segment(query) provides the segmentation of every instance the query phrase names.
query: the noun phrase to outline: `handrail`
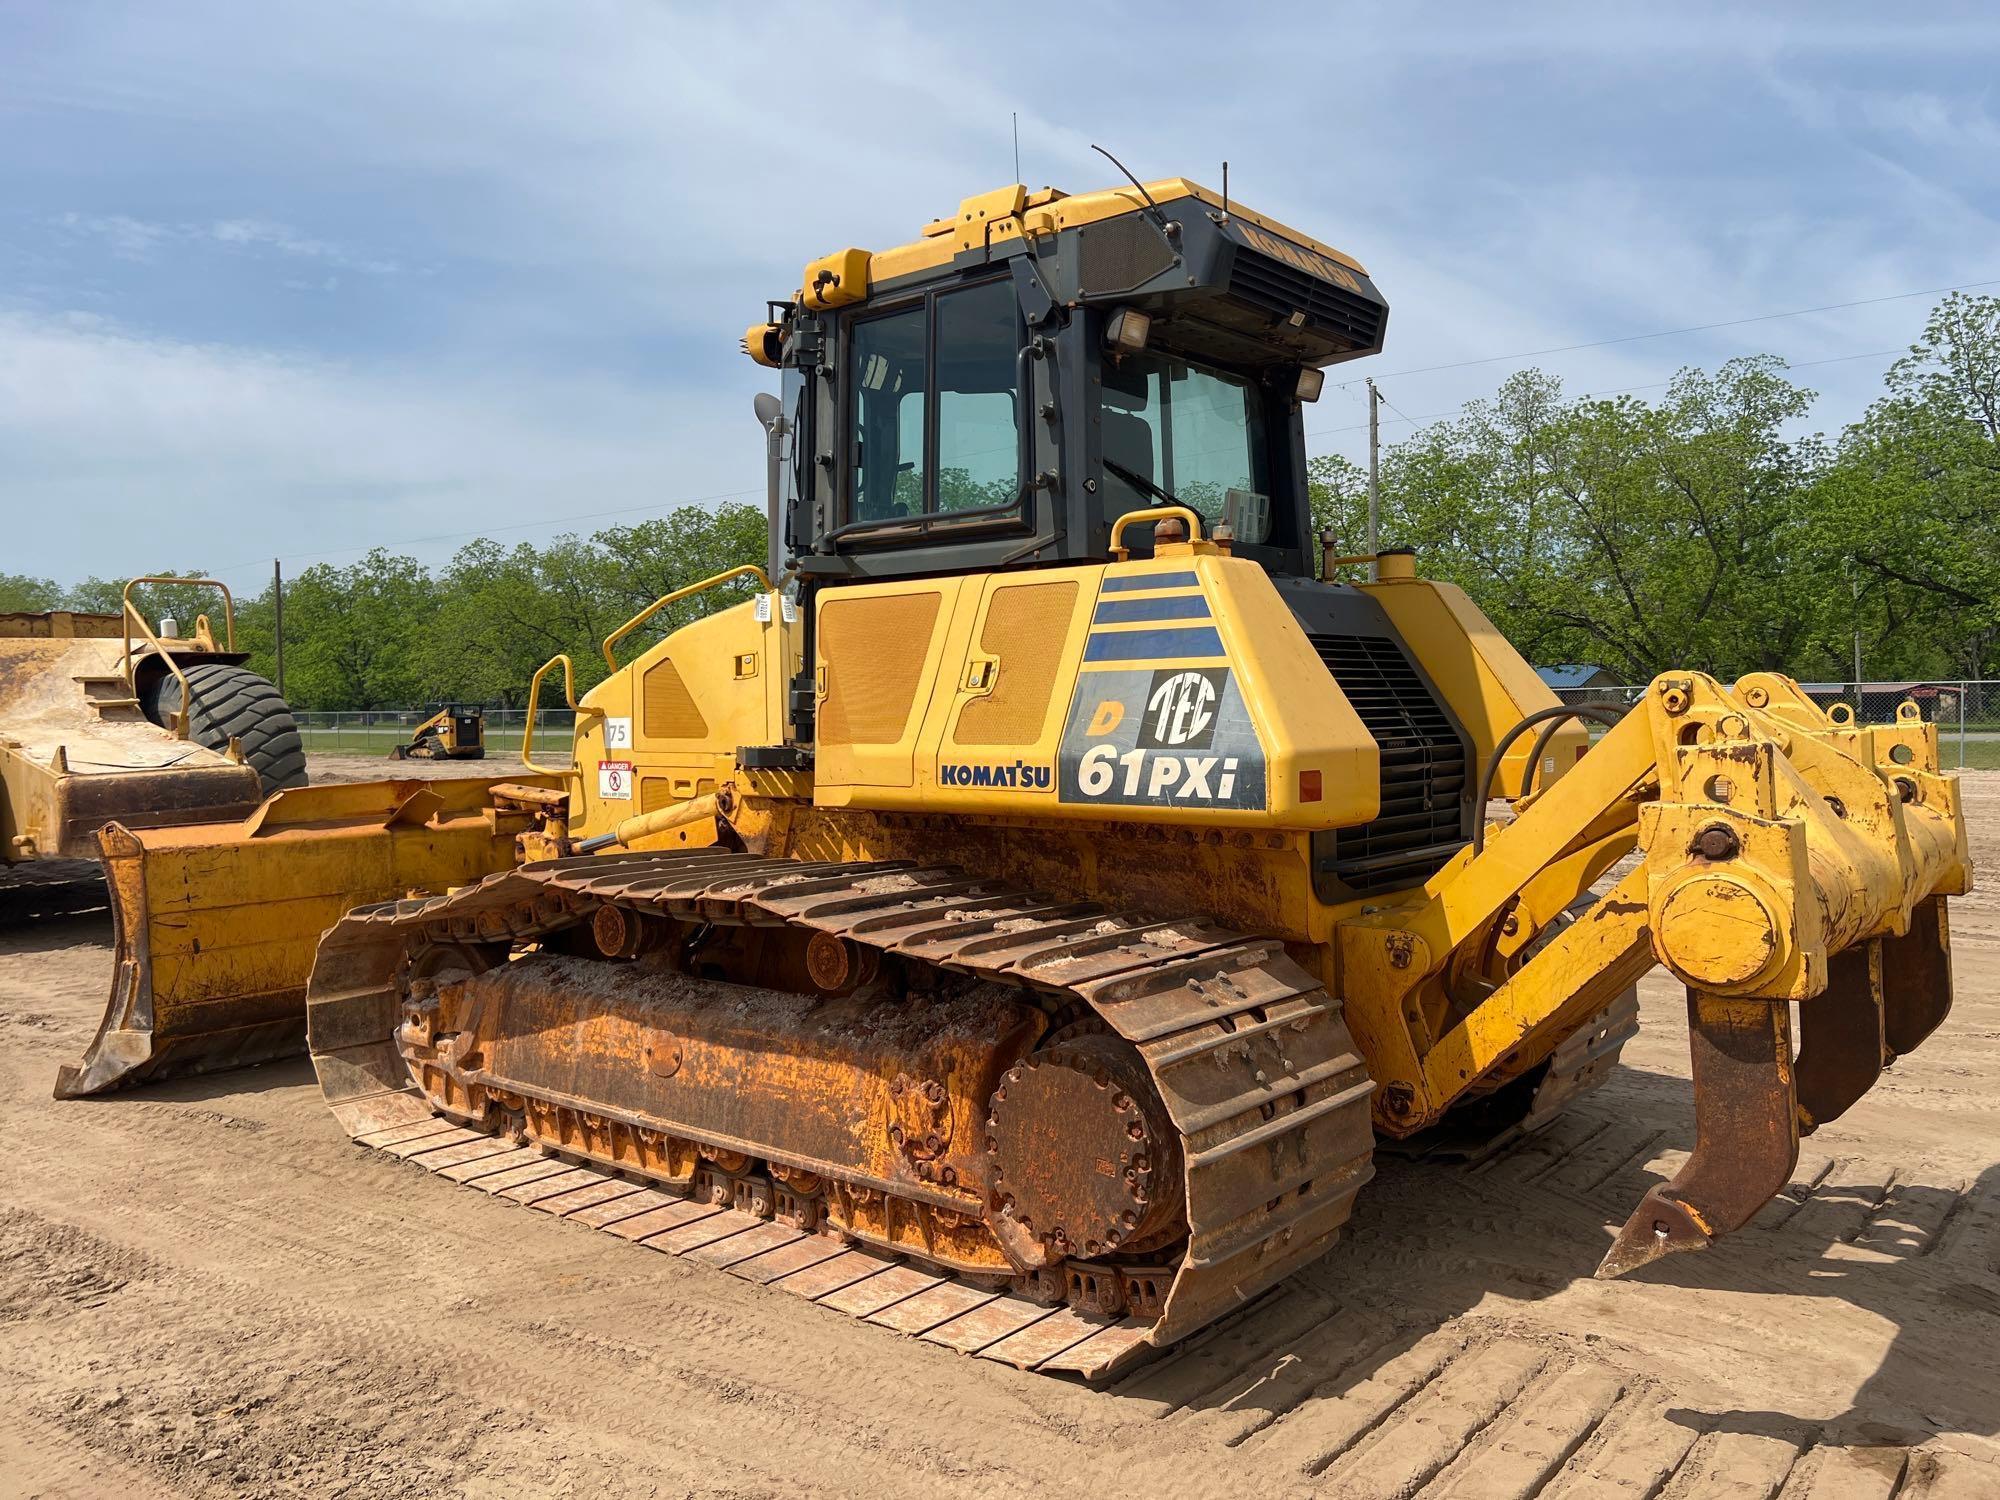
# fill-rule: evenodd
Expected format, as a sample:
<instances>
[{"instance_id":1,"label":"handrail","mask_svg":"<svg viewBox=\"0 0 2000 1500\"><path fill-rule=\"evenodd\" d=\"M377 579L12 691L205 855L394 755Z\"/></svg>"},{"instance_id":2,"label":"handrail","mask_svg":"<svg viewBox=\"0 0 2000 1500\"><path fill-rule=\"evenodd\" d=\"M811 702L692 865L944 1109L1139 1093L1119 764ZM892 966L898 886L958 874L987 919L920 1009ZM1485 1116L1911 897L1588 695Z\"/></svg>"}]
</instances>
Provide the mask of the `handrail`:
<instances>
[{"instance_id":1,"label":"handrail","mask_svg":"<svg viewBox=\"0 0 2000 1500\"><path fill-rule=\"evenodd\" d=\"M755 575L765 593L771 592L772 586L764 568L757 564L744 564L664 595L629 620L604 640L602 648L608 668L615 672L619 668L613 649L619 642L662 609L683 599L740 576Z\"/></svg>"},{"instance_id":2,"label":"handrail","mask_svg":"<svg viewBox=\"0 0 2000 1500\"><path fill-rule=\"evenodd\" d=\"M534 773L553 776L581 776L580 768L572 761L571 767L559 769L539 766L532 759L532 743L540 689L543 678L558 662L563 666L565 695L569 709L574 713L606 716L603 709L579 704L574 691L573 663L567 653L558 653L542 665L533 676L524 720L521 753L522 764Z\"/></svg>"},{"instance_id":3,"label":"handrail","mask_svg":"<svg viewBox=\"0 0 2000 1500\"><path fill-rule=\"evenodd\" d=\"M1189 528L1189 541L1196 542L1202 541L1201 517L1187 505L1173 504L1127 511L1113 522L1110 537L1110 550L1114 556L1122 560L1127 551L1120 544L1123 530L1128 523L1156 521L1176 517L1185 518Z\"/></svg>"},{"instance_id":4,"label":"handrail","mask_svg":"<svg viewBox=\"0 0 2000 1500\"><path fill-rule=\"evenodd\" d=\"M145 640L151 644L181 686L181 708L175 713L172 729L177 738L187 739L192 705L192 690L186 675L132 601L132 590L142 584L182 584L200 587L214 587L222 592L225 603L225 651L235 651L233 597L227 586L218 580L209 578L182 578L170 576L147 576L131 579L122 591L123 618L123 650L119 665L127 688L136 696L137 690L133 650L132 626L136 623Z\"/></svg>"}]
</instances>

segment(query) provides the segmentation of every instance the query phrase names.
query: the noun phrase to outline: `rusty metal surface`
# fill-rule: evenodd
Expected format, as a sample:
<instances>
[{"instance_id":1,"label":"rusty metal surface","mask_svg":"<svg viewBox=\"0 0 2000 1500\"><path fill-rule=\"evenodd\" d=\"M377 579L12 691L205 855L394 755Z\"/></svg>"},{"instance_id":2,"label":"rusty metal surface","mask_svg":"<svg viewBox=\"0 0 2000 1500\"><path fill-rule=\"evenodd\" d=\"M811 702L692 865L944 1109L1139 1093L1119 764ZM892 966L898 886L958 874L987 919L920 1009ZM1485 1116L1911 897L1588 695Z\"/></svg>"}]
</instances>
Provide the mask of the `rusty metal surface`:
<instances>
[{"instance_id":1,"label":"rusty metal surface","mask_svg":"<svg viewBox=\"0 0 2000 1500\"><path fill-rule=\"evenodd\" d=\"M594 1170L650 1178L656 1191L733 1192L734 1209L769 1224L807 1167L831 1177L829 1215L855 1213L841 1195L876 1189L904 1213L954 1198L971 1216L931 1254L858 1213L840 1225L872 1250L815 1258L772 1283L819 1299L917 1262L922 1274L840 1299L890 1327L927 1322L930 1310L963 1301L964 1310L920 1332L956 1348L991 1329L979 1352L1094 1376L1197 1329L1325 1251L1371 1172L1370 1084L1335 1004L1279 946L1199 921L1114 912L983 884L958 871L908 865L805 863L707 850L576 859L510 870L445 898L353 912L324 940L309 994L312 1049L327 1099L346 1128L365 1143L401 1110L413 1121L442 1105L456 1118L500 1129L510 1117L532 1132L555 1111L571 1116L570 1135L547 1144ZM588 928L604 904L683 925L736 930L761 949L797 948L822 933L974 996L996 1016L1031 1013L1063 1019L1050 1044L1070 1051L1062 1100L1101 1112L1071 1140L1061 1121L1036 1118L1030 1128L1051 1154L1093 1145L1086 1166L1118 1183L1108 1198L1058 1171L1055 1186L1124 1235L1066 1233L987 1268L1015 1291L950 1276L970 1239L1001 1219L998 1202L981 1203L987 1120L961 1113L962 1090L941 1111L912 1076L901 1095L849 1099L849 1161L833 1159L834 1134L819 1098L794 1098L806 1122L766 1126L783 1144L748 1138L744 1123L773 1115L719 1102L714 1080L773 1099L802 1081L791 1047L824 1062L829 1028L857 1019L822 997L815 1022L719 983L729 1002L771 1011L746 1017L733 1047L761 1054L719 1070L718 1025L683 997L667 1004L684 1029L611 1030L567 1090L555 1086L565 1067L544 1051L531 1089L515 1064L489 1074L497 1040L546 1033L557 1012L531 1001L516 1020L482 1019L465 1033L397 1039L411 1012L399 975L408 961L432 967L455 945L533 942ZM676 1182L671 1146L645 1143L668 1119L700 1147L706 1165ZM1021 1036L987 1025L977 1067L1020 1060ZM1177 1173L1177 1183L1130 1191L1139 1179L1133 1131L1150 1147L1144 1174ZM891 1124L922 1148L891 1163L881 1149ZM798 1255L791 1241L730 1264L755 1280L767 1255ZM573 1012L579 1035L622 1008L616 1002ZM481 985L438 974L476 1011ZM519 1095L529 1107L514 1117L489 1106ZM530 989L556 975L547 964L525 970ZM960 1127L979 1150L951 1161ZM413 1055L436 1097L412 1082ZM775 1180L757 1196L764 1163Z\"/></svg>"},{"instance_id":2,"label":"rusty metal surface","mask_svg":"<svg viewBox=\"0 0 2000 1500\"><path fill-rule=\"evenodd\" d=\"M1794 1084L1789 1004L1782 1001L1725 998L1690 989L1688 1000L1697 1137L1693 1152L1671 1180L1651 1188L1625 1224L1595 1274L1605 1279L1625 1274L1671 1253L1705 1248L1716 1238L1740 1228L1789 1181L1799 1154L1799 1110Z\"/></svg>"},{"instance_id":3,"label":"rusty metal surface","mask_svg":"<svg viewBox=\"0 0 2000 1500\"><path fill-rule=\"evenodd\" d=\"M1935 895L1915 907L1907 935L1884 937L1882 965L1885 1043L1894 1056L1914 1050L1948 1017L1952 1002L1950 945L1945 898Z\"/></svg>"},{"instance_id":4,"label":"rusty metal surface","mask_svg":"<svg viewBox=\"0 0 2000 1500\"><path fill-rule=\"evenodd\" d=\"M257 805L261 792L256 770L176 735L147 719L129 683L115 627L106 638L82 631L35 638L0 638L0 863L46 858L95 858L95 831L109 820L146 828L239 817Z\"/></svg>"},{"instance_id":5,"label":"rusty metal surface","mask_svg":"<svg viewBox=\"0 0 2000 1500\"><path fill-rule=\"evenodd\" d=\"M278 793L241 820L134 831L114 822L100 834L99 849L113 917L116 946L106 1012L81 1062L58 1073L56 1097L76 1097L180 1074L216 1071L295 1055L304 1049L304 992L319 935L351 907L417 890L442 891L512 863L514 834L530 820L490 807L492 781L392 781L309 787Z\"/></svg>"},{"instance_id":6,"label":"rusty metal surface","mask_svg":"<svg viewBox=\"0 0 2000 1500\"><path fill-rule=\"evenodd\" d=\"M1574 1101L1598 1087L1617 1064L1624 1044L1638 1034L1640 1013L1637 985L1623 989L1615 1000L1588 1023L1569 1034L1553 1053L1547 1070L1534 1092L1528 1112L1521 1122L1520 1133L1530 1133L1549 1125Z\"/></svg>"},{"instance_id":7,"label":"rusty metal surface","mask_svg":"<svg viewBox=\"0 0 2000 1500\"><path fill-rule=\"evenodd\" d=\"M1381 1137L1376 1149L1417 1160L1484 1161L1522 1137L1552 1125L1572 1104L1601 1085L1617 1065L1624 1045L1639 1033L1639 1002L1637 986L1627 986L1610 1004L1563 1039L1538 1077L1531 1075L1450 1113L1435 1127L1406 1138Z\"/></svg>"},{"instance_id":8,"label":"rusty metal surface","mask_svg":"<svg viewBox=\"0 0 2000 1500\"><path fill-rule=\"evenodd\" d=\"M1821 994L1800 1006L1800 1046L1795 1068L1801 1136L1839 1117L1868 1091L1880 1077L1885 1061L1883 944L1878 938L1832 956L1827 986Z\"/></svg>"}]
</instances>

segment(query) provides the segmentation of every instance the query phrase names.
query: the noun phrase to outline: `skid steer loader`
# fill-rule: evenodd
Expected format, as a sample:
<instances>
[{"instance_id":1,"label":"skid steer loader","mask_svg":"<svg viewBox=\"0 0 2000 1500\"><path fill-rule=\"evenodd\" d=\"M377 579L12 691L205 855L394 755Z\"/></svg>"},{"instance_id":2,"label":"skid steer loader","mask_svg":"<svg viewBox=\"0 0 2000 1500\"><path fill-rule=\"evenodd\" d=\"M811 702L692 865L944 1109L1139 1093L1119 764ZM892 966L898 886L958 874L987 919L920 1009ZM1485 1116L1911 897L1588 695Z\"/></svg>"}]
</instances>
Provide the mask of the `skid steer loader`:
<instances>
[{"instance_id":1,"label":"skid steer loader","mask_svg":"<svg viewBox=\"0 0 2000 1500\"><path fill-rule=\"evenodd\" d=\"M523 754L537 780L493 792L485 835L517 830L509 866L448 892L360 906L319 939L308 991L310 1049L329 1105L353 1139L485 1191L973 1353L1094 1378L1194 1331L1324 1252L1352 1212L1378 1140L1489 1139L1538 1126L1602 1077L1635 1024L1634 983L1656 964L1687 986L1698 1135L1685 1167L1641 1202L1603 1260L1609 1276L1735 1230L1789 1179L1801 1135L1836 1117L1943 1019L1951 997L1945 901L1970 879L1958 793L1913 705L1881 727L1823 712L1787 678L1666 673L1623 715L1562 708L1465 595L1390 551L1353 583L1310 527L1301 414L1330 365L1381 349L1387 305L1353 258L1174 178L1076 196L1013 186L967 200L904 247L825 256L744 340L784 393L760 402L772 482L770 556L662 598L602 643L610 677L578 700L565 656L535 674ZM227 901L246 844L111 830L125 975L203 893L219 942L181 959L268 954L264 909ZM756 593L622 659L619 648L661 608L746 576ZM573 766L535 767L533 727L543 685L559 679L576 719Z\"/></svg>"},{"instance_id":2,"label":"skid steer loader","mask_svg":"<svg viewBox=\"0 0 2000 1500\"><path fill-rule=\"evenodd\" d=\"M444 704L416 727L408 739L393 748L389 756L394 759L444 759L455 760L485 759L484 710L476 706Z\"/></svg>"}]
</instances>

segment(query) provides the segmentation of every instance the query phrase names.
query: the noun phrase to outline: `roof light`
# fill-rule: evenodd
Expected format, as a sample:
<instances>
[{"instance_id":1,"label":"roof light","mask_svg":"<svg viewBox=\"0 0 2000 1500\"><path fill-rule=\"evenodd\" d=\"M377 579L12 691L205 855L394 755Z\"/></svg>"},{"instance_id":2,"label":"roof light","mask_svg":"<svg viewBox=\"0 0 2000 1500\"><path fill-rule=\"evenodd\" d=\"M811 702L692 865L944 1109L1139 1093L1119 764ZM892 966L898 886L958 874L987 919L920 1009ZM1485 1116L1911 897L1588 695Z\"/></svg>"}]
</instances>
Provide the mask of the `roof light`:
<instances>
[{"instance_id":1,"label":"roof light","mask_svg":"<svg viewBox=\"0 0 2000 1500\"><path fill-rule=\"evenodd\" d=\"M1312 367L1302 367L1299 372L1295 393L1297 399L1302 402L1316 402L1322 394L1325 377L1324 369Z\"/></svg>"}]
</instances>

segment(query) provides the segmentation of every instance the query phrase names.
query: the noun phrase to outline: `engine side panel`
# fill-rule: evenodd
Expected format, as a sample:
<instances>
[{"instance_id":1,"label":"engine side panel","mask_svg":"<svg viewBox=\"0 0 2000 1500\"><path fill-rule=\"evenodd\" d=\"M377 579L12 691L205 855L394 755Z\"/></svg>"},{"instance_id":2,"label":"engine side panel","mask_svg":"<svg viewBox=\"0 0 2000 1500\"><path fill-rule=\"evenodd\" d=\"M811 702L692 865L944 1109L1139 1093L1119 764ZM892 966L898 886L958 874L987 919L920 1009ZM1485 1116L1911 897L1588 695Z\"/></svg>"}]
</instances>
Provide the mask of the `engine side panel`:
<instances>
[{"instance_id":1,"label":"engine side panel","mask_svg":"<svg viewBox=\"0 0 2000 1500\"><path fill-rule=\"evenodd\" d=\"M1166 548L1154 559L1022 574L829 589L819 605L822 649L816 802L821 806L1254 828L1323 829L1367 821L1379 806L1376 742L1339 691L1269 577L1254 563L1192 548Z\"/></svg>"}]
</instances>

